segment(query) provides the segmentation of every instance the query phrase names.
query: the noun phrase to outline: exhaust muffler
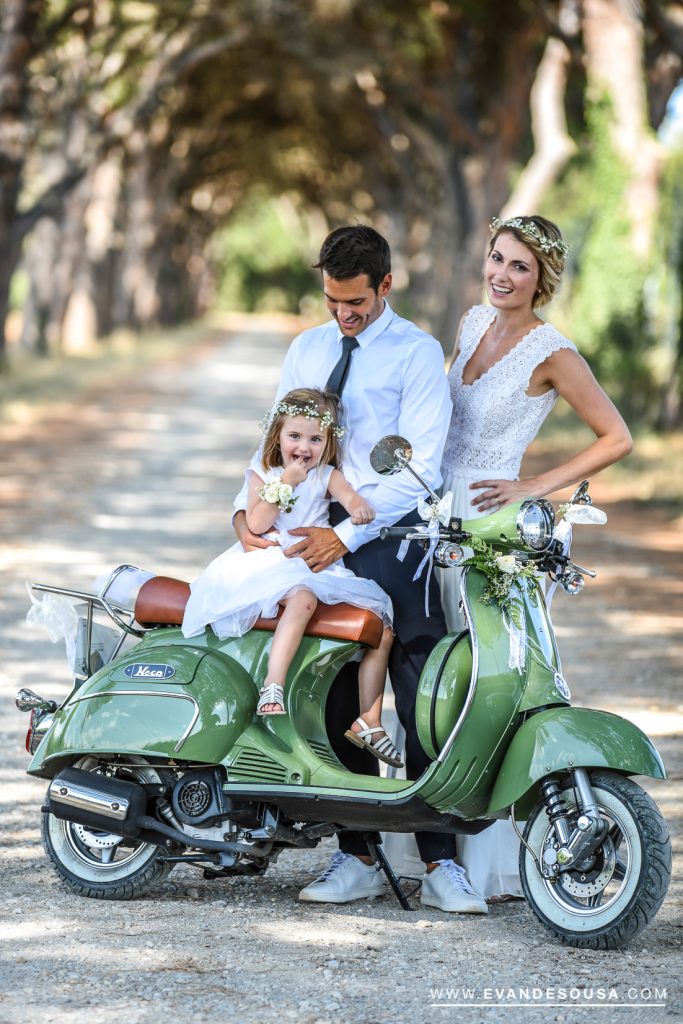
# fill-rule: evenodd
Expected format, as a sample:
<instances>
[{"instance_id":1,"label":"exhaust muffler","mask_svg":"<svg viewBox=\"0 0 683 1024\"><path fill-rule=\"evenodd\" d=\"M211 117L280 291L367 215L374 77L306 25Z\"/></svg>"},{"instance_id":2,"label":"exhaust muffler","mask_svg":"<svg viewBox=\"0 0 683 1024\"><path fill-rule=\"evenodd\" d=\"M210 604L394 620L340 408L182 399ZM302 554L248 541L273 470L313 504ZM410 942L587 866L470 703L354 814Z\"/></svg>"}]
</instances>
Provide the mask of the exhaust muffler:
<instances>
[{"instance_id":1,"label":"exhaust muffler","mask_svg":"<svg viewBox=\"0 0 683 1024\"><path fill-rule=\"evenodd\" d=\"M147 796L145 789L137 783L109 777L70 767L59 772L50 784L47 796L47 805L42 809L58 818L96 829L127 837L136 837L143 828L139 821L146 814Z\"/></svg>"}]
</instances>

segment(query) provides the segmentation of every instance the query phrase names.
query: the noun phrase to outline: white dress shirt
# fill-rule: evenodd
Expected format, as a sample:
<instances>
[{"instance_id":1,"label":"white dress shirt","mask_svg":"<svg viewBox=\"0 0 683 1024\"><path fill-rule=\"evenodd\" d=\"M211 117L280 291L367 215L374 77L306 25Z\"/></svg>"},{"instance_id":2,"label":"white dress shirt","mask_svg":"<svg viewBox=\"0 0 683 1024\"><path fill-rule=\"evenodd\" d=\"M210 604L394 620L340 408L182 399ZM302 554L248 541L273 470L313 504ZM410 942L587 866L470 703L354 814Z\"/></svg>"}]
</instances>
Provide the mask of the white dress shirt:
<instances>
[{"instance_id":1,"label":"white dress shirt","mask_svg":"<svg viewBox=\"0 0 683 1024\"><path fill-rule=\"evenodd\" d=\"M349 482L375 510L377 516L370 524L354 525L349 518L334 528L339 538L350 552L378 537L381 527L392 525L416 508L418 498L425 495L424 489L407 470L393 476L379 476L370 466L369 453L374 444L384 435L397 434L409 439L413 449L412 468L434 489L441 484L440 468L442 452L451 417L452 406L444 368L444 355L439 343L411 322L398 316L385 301L383 313L358 336L359 347L352 354L350 368L343 391L341 423L345 430L343 441L343 474ZM276 403L288 392L301 387L324 387L342 352L342 333L336 321L331 321L303 332L294 339L284 359ZM246 486L234 501L237 509L246 508ZM250 467L259 472L260 460L257 454Z\"/></svg>"}]
</instances>

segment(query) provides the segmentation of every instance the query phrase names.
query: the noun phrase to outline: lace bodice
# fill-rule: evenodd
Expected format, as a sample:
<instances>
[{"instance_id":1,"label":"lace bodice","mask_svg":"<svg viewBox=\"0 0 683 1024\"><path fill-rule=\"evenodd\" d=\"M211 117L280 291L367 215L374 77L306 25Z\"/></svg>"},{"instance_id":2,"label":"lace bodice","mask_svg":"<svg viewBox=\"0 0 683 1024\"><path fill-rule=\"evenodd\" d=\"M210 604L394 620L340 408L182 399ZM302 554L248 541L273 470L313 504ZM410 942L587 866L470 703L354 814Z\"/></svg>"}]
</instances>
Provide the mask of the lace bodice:
<instances>
[{"instance_id":1,"label":"lace bodice","mask_svg":"<svg viewBox=\"0 0 683 1024\"><path fill-rule=\"evenodd\" d=\"M466 314L461 332L459 353L448 375L453 405L453 413L444 451L443 462L444 473L452 474L458 470L472 468L494 470L509 479L517 478L524 452L539 430L558 397L555 389L536 397L530 397L526 392L533 370L553 353L561 348L577 348L550 324L543 323L530 330L527 335L471 385L464 385L462 378L464 369L496 314L495 307L475 306Z\"/></svg>"}]
</instances>

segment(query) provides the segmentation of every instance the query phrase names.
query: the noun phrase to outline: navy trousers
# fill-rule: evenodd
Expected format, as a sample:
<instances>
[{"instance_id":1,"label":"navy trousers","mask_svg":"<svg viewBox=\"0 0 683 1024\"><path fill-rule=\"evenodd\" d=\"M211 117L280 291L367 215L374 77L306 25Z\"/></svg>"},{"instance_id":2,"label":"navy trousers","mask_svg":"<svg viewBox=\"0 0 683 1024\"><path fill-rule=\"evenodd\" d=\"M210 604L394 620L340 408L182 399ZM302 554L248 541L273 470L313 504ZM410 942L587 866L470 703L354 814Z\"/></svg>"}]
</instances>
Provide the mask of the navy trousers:
<instances>
[{"instance_id":1,"label":"navy trousers","mask_svg":"<svg viewBox=\"0 0 683 1024\"><path fill-rule=\"evenodd\" d=\"M357 575L371 579L378 583L393 600L395 637L389 661L389 672L399 719L406 733L406 770L408 779L416 780L431 762L419 741L415 724L415 702L421 672L432 649L447 631L435 574L431 577L429 591L429 618L425 614L425 570L419 581L413 582L413 575L424 554L422 546L412 543L403 563L396 558L400 542L394 539L383 541L378 539L345 556L343 563ZM359 713L358 686L358 663L350 663L342 669L332 685L326 708L326 725L332 748L342 763L351 771L364 774L379 774L378 761L372 755L350 743L343 734ZM425 863L456 856L456 838L450 833L420 832L415 834L420 855ZM367 854L367 846L357 832L344 831L339 834L340 848L346 853ZM334 502L329 509L333 527L347 517L346 511ZM415 510L395 525L410 526L421 521Z\"/></svg>"}]
</instances>

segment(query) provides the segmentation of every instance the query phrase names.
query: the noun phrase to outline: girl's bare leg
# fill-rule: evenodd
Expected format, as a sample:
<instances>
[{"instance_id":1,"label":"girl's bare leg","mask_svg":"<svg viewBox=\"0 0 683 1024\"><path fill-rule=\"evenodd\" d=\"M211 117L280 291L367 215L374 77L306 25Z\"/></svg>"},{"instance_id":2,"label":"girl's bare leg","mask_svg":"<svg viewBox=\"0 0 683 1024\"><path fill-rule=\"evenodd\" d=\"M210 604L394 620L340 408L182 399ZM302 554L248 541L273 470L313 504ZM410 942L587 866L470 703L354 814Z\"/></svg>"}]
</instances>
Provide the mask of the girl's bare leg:
<instances>
[{"instance_id":1,"label":"girl's bare leg","mask_svg":"<svg viewBox=\"0 0 683 1024\"><path fill-rule=\"evenodd\" d=\"M359 695L360 715L370 728L381 725L381 715L389 655L393 640L393 633L390 627L385 627L380 645L377 649L369 649L365 654L360 664L358 677L359 681ZM356 733L361 731L361 727L356 720L350 728ZM381 740L381 733L376 735Z\"/></svg>"},{"instance_id":2,"label":"girl's bare leg","mask_svg":"<svg viewBox=\"0 0 683 1024\"><path fill-rule=\"evenodd\" d=\"M302 640L306 628L317 606L317 599L313 593L305 588L279 602L285 606L283 614L276 627L269 659L267 676L264 685L275 683L285 687L287 672ZM271 712L280 708L280 704L268 704L263 707L264 712Z\"/></svg>"}]
</instances>

